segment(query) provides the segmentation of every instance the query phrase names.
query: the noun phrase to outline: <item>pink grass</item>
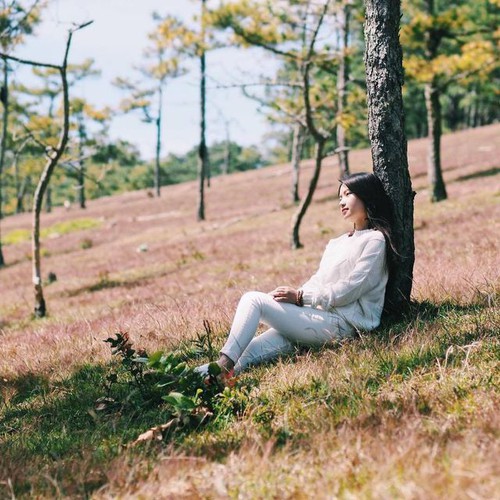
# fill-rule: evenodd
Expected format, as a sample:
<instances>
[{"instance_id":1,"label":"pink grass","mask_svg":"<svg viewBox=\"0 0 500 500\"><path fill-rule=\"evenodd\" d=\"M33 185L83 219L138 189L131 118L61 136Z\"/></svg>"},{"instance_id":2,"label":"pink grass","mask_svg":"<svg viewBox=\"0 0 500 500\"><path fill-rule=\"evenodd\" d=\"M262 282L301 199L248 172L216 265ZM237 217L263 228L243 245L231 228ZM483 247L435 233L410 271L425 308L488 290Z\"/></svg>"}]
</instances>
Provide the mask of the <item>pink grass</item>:
<instances>
[{"instance_id":1,"label":"pink grass","mask_svg":"<svg viewBox=\"0 0 500 500\"><path fill-rule=\"evenodd\" d=\"M77 364L106 360L109 355L101 340L118 329L128 330L133 338L149 348L167 347L202 330L202 321L207 319L225 327L229 325L236 302L243 291L250 289L269 290L279 283L300 284L313 271L328 239L348 229L337 214L336 191L338 183L335 161L327 159L314 202L304 221L301 233L305 248L294 253L288 246L291 217L295 209L289 202L289 165L284 165L212 179L212 187L207 190L207 222L196 223L196 183L164 187L160 199L151 199L142 191L92 201L86 211L57 209L42 216L42 227L49 227L58 222L84 217L101 220L101 228L70 233L43 241L43 250L49 254L42 262L44 277L50 271L57 273L58 281L44 288L50 317L40 321L29 321L33 306L28 242L3 247L8 268L0 270L0 336L0 375L10 377L25 371L52 372L55 365L68 372ZM450 200L434 205L428 202L425 183L425 139L409 143L410 166L417 195L415 204L416 248L414 293L415 299L467 301L478 294L487 297L498 285L498 230L500 207L497 201L499 188L498 175L480 176L498 165L498 151L494 140L500 132L499 124L445 136L443 142L444 171ZM2 220L3 235L14 229L30 227L31 214L23 214ZM369 151L353 151L351 163L356 170L369 168ZM303 193L312 168L311 162L304 162L301 183ZM108 279L118 285L92 292L88 289ZM92 248L81 249L83 239L92 240ZM144 243L149 248L145 253L137 250Z\"/></svg>"}]
</instances>

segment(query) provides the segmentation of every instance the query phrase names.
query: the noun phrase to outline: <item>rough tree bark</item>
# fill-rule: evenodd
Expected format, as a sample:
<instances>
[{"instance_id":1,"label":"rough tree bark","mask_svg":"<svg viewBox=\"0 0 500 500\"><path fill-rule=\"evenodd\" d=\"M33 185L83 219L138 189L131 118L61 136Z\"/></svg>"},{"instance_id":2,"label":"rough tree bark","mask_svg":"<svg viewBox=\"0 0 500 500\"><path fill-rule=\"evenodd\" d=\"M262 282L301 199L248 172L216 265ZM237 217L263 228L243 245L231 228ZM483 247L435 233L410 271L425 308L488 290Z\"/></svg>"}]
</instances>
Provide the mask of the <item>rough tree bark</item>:
<instances>
[{"instance_id":1,"label":"rough tree bark","mask_svg":"<svg viewBox=\"0 0 500 500\"><path fill-rule=\"evenodd\" d=\"M400 0L365 0L365 62L368 109L368 123L374 172L382 181L393 203L395 220L393 230L393 235L399 255L398 262L388 285L386 295L386 306L389 312L402 310L410 302L414 261L413 194L408 166L406 138L404 132L404 122L402 92L401 88L403 84L402 51L399 40Z\"/></svg>"}]
</instances>

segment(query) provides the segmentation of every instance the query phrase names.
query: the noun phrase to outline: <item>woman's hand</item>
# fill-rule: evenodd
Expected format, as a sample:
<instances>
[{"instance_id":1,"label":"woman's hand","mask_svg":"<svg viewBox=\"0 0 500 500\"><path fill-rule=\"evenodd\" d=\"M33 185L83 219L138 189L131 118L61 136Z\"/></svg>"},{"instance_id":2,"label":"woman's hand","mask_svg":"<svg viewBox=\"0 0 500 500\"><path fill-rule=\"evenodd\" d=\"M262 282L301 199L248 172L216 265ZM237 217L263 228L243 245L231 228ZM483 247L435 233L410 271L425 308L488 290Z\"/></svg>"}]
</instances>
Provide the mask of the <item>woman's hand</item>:
<instances>
[{"instance_id":1,"label":"woman's hand","mask_svg":"<svg viewBox=\"0 0 500 500\"><path fill-rule=\"evenodd\" d=\"M274 290L268 293L277 301L282 302L296 304L298 297L298 290L288 286L279 286Z\"/></svg>"}]
</instances>

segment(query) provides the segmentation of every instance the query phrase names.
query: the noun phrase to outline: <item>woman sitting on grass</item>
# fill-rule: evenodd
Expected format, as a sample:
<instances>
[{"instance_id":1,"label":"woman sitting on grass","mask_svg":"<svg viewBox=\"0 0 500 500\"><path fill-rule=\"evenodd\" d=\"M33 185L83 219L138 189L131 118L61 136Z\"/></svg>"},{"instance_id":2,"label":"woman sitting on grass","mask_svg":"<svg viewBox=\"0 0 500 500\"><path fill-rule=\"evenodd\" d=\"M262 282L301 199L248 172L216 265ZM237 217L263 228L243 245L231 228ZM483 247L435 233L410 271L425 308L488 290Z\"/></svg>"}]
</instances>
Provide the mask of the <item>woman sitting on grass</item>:
<instances>
[{"instance_id":1,"label":"woman sitting on grass","mask_svg":"<svg viewBox=\"0 0 500 500\"><path fill-rule=\"evenodd\" d=\"M255 292L245 293L239 302L228 338L220 353L217 363L222 370L222 377L237 374L250 365L270 360L278 356L292 352L295 345L322 346L336 340L352 336L358 330L369 331L379 326L384 304L385 290L394 253L394 246L391 239L392 210L390 201L379 179L372 173L357 173L342 180L339 190L340 211L344 219L353 223L353 230L329 242L322 257L318 271L299 289L288 286L280 286L269 293ZM261 321L271 328L256 337L256 332ZM208 363L195 369L202 375L208 375Z\"/></svg>"}]
</instances>

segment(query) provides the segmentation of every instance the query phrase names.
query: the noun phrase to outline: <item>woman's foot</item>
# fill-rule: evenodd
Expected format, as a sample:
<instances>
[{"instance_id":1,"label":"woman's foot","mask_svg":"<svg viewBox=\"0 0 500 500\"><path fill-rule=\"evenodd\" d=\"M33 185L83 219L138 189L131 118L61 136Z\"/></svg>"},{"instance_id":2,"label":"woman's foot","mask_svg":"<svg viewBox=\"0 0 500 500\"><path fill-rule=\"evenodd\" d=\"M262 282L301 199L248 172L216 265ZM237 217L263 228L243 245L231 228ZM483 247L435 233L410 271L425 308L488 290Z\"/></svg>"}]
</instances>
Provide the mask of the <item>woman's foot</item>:
<instances>
[{"instance_id":1,"label":"woman's foot","mask_svg":"<svg viewBox=\"0 0 500 500\"><path fill-rule=\"evenodd\" d=\"M218 361L204 364L195 368L194 371L200 374L204 378L206 383L210 383L214 378L224 385L230 385L230 380L234 378L235 375L234 370L234 362L229 357L222 353Z\"/></svg>"}]
</instances>

